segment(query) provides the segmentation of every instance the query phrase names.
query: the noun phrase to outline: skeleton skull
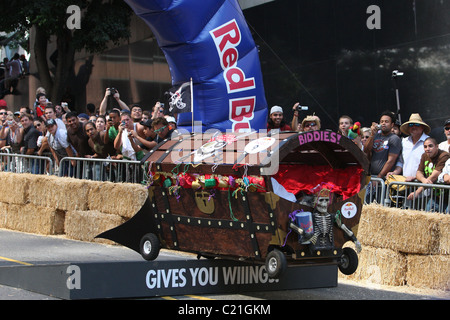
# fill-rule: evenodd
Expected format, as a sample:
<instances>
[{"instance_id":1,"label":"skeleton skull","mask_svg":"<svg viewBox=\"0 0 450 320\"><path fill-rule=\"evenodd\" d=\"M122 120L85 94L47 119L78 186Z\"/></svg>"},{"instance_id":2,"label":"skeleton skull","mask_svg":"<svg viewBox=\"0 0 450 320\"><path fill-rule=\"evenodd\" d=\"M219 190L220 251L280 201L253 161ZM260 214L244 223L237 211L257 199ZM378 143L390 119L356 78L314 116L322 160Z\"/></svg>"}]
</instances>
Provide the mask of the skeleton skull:
<instances>
[{"instance_id":1,"label":"skeleton skull","mask_svg":"<svg viewBox=\"0 0 450 320\"><path fill-rule=\"evenodd\" d=\"M317 211L321 213L322 214L326 214L329 202L329 197L318 197L316 207Z\"/></svg>"}]
</instances>

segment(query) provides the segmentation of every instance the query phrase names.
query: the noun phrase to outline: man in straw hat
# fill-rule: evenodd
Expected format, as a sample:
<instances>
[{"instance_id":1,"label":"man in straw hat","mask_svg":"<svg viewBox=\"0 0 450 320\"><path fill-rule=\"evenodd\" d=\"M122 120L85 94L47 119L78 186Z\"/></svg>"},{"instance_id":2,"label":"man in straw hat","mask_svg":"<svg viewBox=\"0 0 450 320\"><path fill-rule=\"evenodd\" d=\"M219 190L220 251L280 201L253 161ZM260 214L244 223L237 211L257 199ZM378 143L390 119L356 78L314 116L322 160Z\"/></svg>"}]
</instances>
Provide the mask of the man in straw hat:
<instances>
[{"instance_id":1,"label":"man in straw hat","mask_svg":"<svg viewBox=\"0 0 450 320\"><path fill-rule=\"evenodd\" d=\"M411 181L415 180L421 157L424 152L424 148L423 146L424 142L429 136L431 129L422 119L419 113L412 113L409 120L400 126L401 131L406 137L402 139L402 157L397 163L396 168L392 174L402 174L406 177L406 181Z\"/></svg>"},{"instance_id":2,"label":"man in straw hat","mask_svg":"<svg viewBox=\"0 0 450 320\"><path fill-rule=\"evenodd\" d=\"M307 115L303 120L301 124L301 128L303 132L314 131L320 130L321 126L319 117L318 117L315 115Z\"/></svg>"}]
</instances>

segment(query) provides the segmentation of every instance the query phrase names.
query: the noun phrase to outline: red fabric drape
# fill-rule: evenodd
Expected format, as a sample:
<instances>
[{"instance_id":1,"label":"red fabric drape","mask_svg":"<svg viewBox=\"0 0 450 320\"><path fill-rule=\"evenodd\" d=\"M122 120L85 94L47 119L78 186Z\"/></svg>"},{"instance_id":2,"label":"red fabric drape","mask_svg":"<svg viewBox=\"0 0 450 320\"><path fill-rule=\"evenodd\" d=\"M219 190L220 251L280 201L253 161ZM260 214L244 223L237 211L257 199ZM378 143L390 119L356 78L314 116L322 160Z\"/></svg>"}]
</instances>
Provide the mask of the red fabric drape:
<instances>
[{"instance_id":1,"label":"red fabric drape","mask_svg":"<svg viewBox=\"0 0 450 320\"><path fill-rule=\"evenodd\" d=\"M296 194L301 191L311 194L319 191L320 189L325 188L329 189L334 193L342 195L344 199L346 199L360 191L361 174L363 170L361 167L357 166L348 167L343 169L334 169L328 166L291 165L280 165L278 173L273 176L287 191Z\"/></svg>"}]
</instances>

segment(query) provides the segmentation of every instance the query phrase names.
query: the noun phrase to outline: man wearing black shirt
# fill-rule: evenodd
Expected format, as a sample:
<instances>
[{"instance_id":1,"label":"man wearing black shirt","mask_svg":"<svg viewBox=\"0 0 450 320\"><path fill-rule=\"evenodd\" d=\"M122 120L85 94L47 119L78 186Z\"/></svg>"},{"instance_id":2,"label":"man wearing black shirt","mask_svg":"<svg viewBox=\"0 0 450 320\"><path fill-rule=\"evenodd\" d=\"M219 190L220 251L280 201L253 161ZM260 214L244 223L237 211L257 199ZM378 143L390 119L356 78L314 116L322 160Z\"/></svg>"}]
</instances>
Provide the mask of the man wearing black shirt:
<instances>
[{"instance_id":1,"label":"man wearing black shirt","mask_svg":"<svg viewBox=\"0 0 450 320\"><path fill-rule=\"evenodd\" d=\"M28 155L35 155L36 151L38 150L37 141L40 134L33 125L32 115L27 114L23 114L20 120L24 131L24 135L23 142L22 153ZM34 159L30 159L29 163L30 165L30 170L32 174L39 174L44 171L45 161Z\"/></svg>"}]
</instances>

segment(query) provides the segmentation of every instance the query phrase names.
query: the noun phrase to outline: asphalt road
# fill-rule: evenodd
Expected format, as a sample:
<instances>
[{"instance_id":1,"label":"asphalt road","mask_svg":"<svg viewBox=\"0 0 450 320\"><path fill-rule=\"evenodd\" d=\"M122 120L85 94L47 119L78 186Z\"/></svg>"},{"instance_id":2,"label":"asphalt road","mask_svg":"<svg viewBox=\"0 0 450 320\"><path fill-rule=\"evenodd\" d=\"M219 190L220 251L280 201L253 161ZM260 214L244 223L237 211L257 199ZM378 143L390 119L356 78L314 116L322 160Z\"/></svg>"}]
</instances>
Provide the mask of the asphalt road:
<instances>
[{"instance_id":1,"label":"asphalt road","mask_svg":"<svg viewBox=\"0 0 450 320\"><path fill-rule=\"evenodd\" d=\"M45 264L53 265L63 263L90 262L106 262L143 261L140 255L133 251L123 247L70 240L61 237L43 236L29 234L0 229L0 268L6 266L40 265ZM282 300L344 300L348 301L361 300L423 300L450 299L450 294L422 292L415 290L408 292L401 292L373 286L369 287L343 281L339 281L338 287L313 289L274 291L267 291L239 294L220 294L169 296L150 298L154 300ZM58 298L0 284L0 300L58 300ZM186 254L174 251L162 250L157 260L176 260L197 259L194 255Z\"/></svg>"}]
</instances>

